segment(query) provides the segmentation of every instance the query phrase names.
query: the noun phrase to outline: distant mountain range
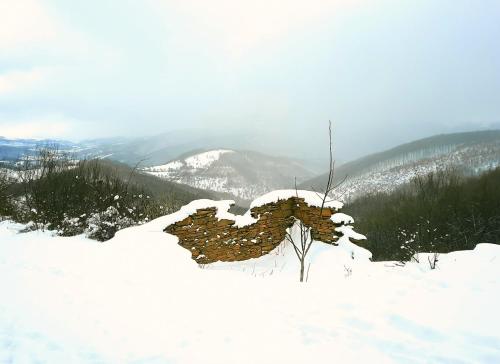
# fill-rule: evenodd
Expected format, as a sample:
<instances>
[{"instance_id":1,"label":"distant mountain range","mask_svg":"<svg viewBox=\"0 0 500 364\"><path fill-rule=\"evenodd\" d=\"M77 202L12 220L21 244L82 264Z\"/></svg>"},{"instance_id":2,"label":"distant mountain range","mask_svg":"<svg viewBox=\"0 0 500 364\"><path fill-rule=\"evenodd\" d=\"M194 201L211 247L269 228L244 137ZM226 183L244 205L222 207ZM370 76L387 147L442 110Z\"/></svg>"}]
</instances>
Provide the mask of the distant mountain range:
<instances>
[{"instance_id":1,"label":"distant mountain range","mask_svg":"<svg viewBox=\"0 0 500 364\"><path fill-rule=\"evenodd\" d=\"M90 140L79 143L57 140L8 139L0 137L0 162L13 162L23 156L36 153L37 148L56 144L60 150L71 153L77 158L96 158L113 160L135 167L144 174L161 178L154 180L188 186L198 191L205 190L215 198L234 198L239 204L244 205L257 196L274 189L293 188L295 176L301 189L320 189L326 182L326 174L317 176L317 165L308 161L262 154L259 148L263 141L255 142L257 152L241 150L252 142L234 134L216 137L212 134L173 132L152 137L131 139L108 139ZM404 144L382 152L369 155L338 166L335 172L335 184L345 179L335 192L335 197L342 200L348 200L367 193L391 190L409 181L413 176L451 167L460 169L466 173L473 174L500 165L500 130L491 130L439 135ZM195 194L200 192L188 191Z\"/></svg>"},{"instance_id":2,"label":"distant mountain range","mask_svg":"<svg viewBox=\"0 0 500 364\"><path fill-rule=\"evenodd\" d=\"M303 164L298 161L286 158L274 157L255 152L223 149L217 149L208 151L188 153L165 164L146 168L142 171L170 181L187 185L200 189L211 191L228 193L240 200L252 200L261 195L276 189L293 188L295 177L299 183L313 176L312 172L306 169Z\"/></svg>"},{"instance_id":3,"label":"distant mountain range","mask_svg":"<svg viewBox=\"0 0 500 364\"><path fill-rule=\"evenodd\" d=\"M438 135L408 143L346 163L336 168L335 173L334 184L342 183L334 192L335 198L347 201L363 194L383 191L388 192L410 181L414 176L448 168L458 169L467 174L477 174L483 171L500 166L500 130L482 131ZM320 190L326 185L327 174L323 174L301 184L301 188L310 189L314 187Z\"/></svg>"},{"instance_id":4,"label":"distant mountain range","mask_svg":"<svg viewBox=\"0 0 500 364\"><path fill-rule=\"evenodd\" d=\"M0 162L11 162L16 161L27 155L32 155L40 148L50 146L56 146L62 150L74 152L78 152L82 147L76 143L68 142L70 141L48 139L44 140L26 139L8 139L0 136Z\"/></svg>"},{"instance_id":5,"label":"distant mountain range","mask_svg":"<svg viewBox=\"0 0 500 364\"><path fill-rule=\"evenodd\" d=\"M168 148L162 148L164 136L153 138L145 138L143 142L132 142L119 139L98 140L73 143L65 141L20 139L12 140L4 138L0 139L0 162L11 164L24 156L34 155L40 148L56 146L60 151L68 153L76 159L91 159L96 158L121 163L120 171L132 167L137 171L136 178L151 189L163 191L157 183L163 183L179 193L184 185L187 189L183 194L187 192L191 195L208 196L215 199L226 198L234 199L240 206L245 206L252 200L260 195L275 189L286 188L293 188L295 177L298 184L316 175L307 169L304 162L288 158L271 156L256 152L231 149L202 149L186 151L189 142L180 136L176 139L171 135L173 141ZM155 151L148 155L147 151ZM152 161L160 161L155 165Z\"/></svg>"},{"instance_id":6,"label":"distant mountain range","mask_svg":"<svg viewBox=\"0 0 500 364\"><path fill-rule=\"evenodd\" d=\"M241 131L200 129L192 129L161 133L151 136L123 138L106 138L87 140L76 143L59 140L39 140L21 139L11 140L3 138L3 143L0 143L0 160L13 160L27 153L31 153L39 146L57 143L61 149L77 153L78 157L97 158L107 158L133 166L139 164L146 167L159 165L176 158L185 153L190 153L194 150L232 149L257 151L266 154L301 159L311 169L318 173L322 170L325 148L320 147L321 155L316 155L314 149L300 142L301 136L296 136L293 140L282 133L268 131L262 132L257 130Z\"/></svg>"},{"instance_id":7,"label":"distant mountain range","mask_svg":"<svg viewBox=\"0 0 500 364\"><path fill-rule=\"evenodd\" d=\"M191 153L196 150L203 151L221 149L257 151L264 154L280 156L303 160L303 164L307 164L308 168L320 174L322 168L323 152L320 158L299 141L286 140L286 136L274 133L243 132L203 129L173 131L145 137L88 140L80 143L89 155L102 156L133 166L137 164L148 167L160 165L168 161L173 160L184 154Z\"/></svg>"}]
</instances>

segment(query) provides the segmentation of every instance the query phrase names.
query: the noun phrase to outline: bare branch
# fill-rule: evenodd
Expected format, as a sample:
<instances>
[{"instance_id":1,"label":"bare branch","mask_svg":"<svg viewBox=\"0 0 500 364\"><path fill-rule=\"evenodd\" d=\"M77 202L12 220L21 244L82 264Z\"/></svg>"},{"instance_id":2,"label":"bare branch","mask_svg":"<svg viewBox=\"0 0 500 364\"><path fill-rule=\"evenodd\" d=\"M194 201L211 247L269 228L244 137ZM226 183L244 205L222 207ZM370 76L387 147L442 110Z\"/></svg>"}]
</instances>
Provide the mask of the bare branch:
<instances>
[{"instance_id":1,"label":"bare branch","mask_svg":"<svg viewBox=\"0 0 500 364\"><path fill-rule=\"evenodd\" d=\"M311 248L313 241L311 227L305 226L301 217L302 216L297 216L292 227L297 223L300 230L300 249L299 247L299 243L294 241L294 237L288 232L286 234L286 238L292 245L300 263L300 281L303 283L304 279L305 259ZM329 193L336 188L347 179L347 175L340 184L333 185L335 165L335 161L333 157L332 126L331 120L329 123L329 168L327 182L323 194L319 193L314 187L310 187L321 201L319 219L322 219L323 214L326 204L332 201L329 197ZM296 177L294 182L296 198L299 198ZM309 271L310 263L307 272L307 277ZM298 214L302 214L300 210Z\"/></svg>"}]
</instances>

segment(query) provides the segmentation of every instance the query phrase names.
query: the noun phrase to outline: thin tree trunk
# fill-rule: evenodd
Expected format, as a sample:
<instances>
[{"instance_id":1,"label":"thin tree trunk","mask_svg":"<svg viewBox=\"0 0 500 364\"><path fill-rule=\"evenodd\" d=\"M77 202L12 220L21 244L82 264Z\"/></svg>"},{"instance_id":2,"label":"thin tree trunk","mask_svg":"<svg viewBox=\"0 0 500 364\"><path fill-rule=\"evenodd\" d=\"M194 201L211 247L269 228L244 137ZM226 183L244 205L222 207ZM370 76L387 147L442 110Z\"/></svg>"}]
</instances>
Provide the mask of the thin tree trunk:
<instances>
[{"instance_id":1,"label":"thin tree trunk","mask_svg":"<svg viewBox=\"0 0 500 364\"><path fill-rule=\"evenodd\" d=\"M300 260L301 267L300 270L300 282L303 282L304 280L304 258Z\"/></svg>"}]
</instances>

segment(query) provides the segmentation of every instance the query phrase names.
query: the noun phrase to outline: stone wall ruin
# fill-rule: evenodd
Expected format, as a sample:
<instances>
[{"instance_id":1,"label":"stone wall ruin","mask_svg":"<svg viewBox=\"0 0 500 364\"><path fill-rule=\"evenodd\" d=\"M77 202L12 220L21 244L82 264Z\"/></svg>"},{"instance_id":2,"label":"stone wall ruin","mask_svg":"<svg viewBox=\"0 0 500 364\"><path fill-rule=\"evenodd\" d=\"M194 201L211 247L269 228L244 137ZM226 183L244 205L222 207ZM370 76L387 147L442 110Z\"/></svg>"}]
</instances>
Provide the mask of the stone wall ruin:
<instances>
[{"instance_id":1,"label":"stone wall ruin","mask_svg":"<svg viewBox=\"0 0 500 364\"><path fill-rule=\"evenodd\" d=\"M217 207L209 207L197 209L195 213L165 228L165 232L177 236L180 245L191 252L193 258L197 263L206 264L218 261L240 261L260 257L272 251L285 239L287 228L291 227L296 219L301 220L303 224L310 228L313 239L334 245L342 234L334 230L342 224L335 224L330 217L338 211L330 207L321 208L308 205L302 197L289 197L288 199L280 200L251 208L250 213L257 222L241 227L235 226L235 221L230 219L218 219L217 214Z\"/></svg>"}]
</instances>

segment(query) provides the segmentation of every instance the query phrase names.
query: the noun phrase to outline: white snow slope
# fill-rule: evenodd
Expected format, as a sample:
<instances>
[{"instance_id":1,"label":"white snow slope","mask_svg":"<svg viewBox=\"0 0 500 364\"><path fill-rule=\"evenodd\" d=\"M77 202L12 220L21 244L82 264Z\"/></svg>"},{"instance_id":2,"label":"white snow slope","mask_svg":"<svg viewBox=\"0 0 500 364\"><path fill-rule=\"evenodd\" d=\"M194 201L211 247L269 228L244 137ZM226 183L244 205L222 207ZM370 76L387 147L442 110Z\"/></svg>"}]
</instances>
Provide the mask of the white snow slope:
<instances>
[{"instance_id":1,"label":"white snow slope","mask_svg":"<svg viewBox=\"0 0 500 364\"><path fill-rule=\"evenodd\" d=\"M424 176L432 172L442 171L448 169L453 169L460 170L467 174L477 175L483 172L494 169L500 166L500 142L486 143L472 146L460 145L454 147L446 153L416 160L407 160L403 157L398 160L390 160L375 166L371 169L357 175L351 176L335 190L333 194L336 199L343 201L347 201L363 195L380 192L390 193L399 187L410 182L414 178L418 176Z\"/></svg>"},{"instance_id":2,"label":"white snow slope","mask_svg":"<svg viewBox=\"0 0 500 364\"><path fill-rule=\"evenodd\" d=\"M299 182L311 177L312 173L308 171L298 162L285 158L273 157L254 152L218 149L192 155L186 158L175 160L163 165L144 168L144 172L172 182L188 185L195 188L230 194L239 199L250 201L265 193L281 188L289 188L293 186L295 176Z\"/></svg>"},{"instance_id":3,"label":"white snow slope","mask_svg":"<svg viewBox=\"0 0 500 364\"><path fill-rule=\"evenodd\" d=\"M298 283L298 263L289 245L283 245L264 258L237 263L218 263L201 267L191 260L189 252L177 245L177 239L161 231L173 217L166 216L141 226L122 230L111 241L100 243L79 237L55 237L45 232L17 233L22 226L7 222L0 223L0 363L153 363L448 363L500 363L500 246L479 245L475 250L442 255L436 270L430 270L425 256L421 256L421 264L413 263L401 268L389 263L373 263L368 260L369 253L344 241L338 247L317 243L311 253L308 283Z\"/></svg>"}]
</instances>

